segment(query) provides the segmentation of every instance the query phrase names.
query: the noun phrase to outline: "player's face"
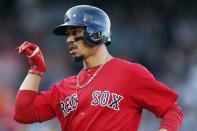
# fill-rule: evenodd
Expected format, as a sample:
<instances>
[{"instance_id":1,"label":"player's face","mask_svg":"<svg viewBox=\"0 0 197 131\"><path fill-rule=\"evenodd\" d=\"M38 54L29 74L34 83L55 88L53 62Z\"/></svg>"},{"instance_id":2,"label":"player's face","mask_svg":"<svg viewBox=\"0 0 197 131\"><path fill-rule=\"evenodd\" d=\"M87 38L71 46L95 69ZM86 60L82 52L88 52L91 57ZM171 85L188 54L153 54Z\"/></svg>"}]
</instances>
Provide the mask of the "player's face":
<instances>
[{"instance_id":1,"label":"player's face","mask_svg":"<svg viewBox=\"0 0 197 131\"><path fill-rule=\"evenodd\" d=\"M84 33L84 27L68 27L66 33L66 38L69 50L69 52L72 56L74 61L76 62L81 61L85 59L94 52L94 47L84 41L83 37Z\"/></svg>"}]
</instances>

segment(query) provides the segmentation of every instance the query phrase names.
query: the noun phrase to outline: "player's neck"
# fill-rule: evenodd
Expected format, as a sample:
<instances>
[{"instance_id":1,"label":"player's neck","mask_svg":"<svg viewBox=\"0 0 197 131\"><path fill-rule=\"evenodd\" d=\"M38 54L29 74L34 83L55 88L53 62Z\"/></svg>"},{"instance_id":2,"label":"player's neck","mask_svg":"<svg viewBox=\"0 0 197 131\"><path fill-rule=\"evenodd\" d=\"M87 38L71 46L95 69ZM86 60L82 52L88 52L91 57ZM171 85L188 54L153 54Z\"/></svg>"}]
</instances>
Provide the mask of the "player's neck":
<instances>
[{"instance_id":1,"label":"player's neck","mask_svg":"<svg viewBox=\"0 0 197 131\"><path fill-rule=\"evenodd\" d=\"M88 69L86 68L91 68L105 63L106 59L108 59L109 55L109 53L106 47L102 48L99 49L99 50L94 53L94 55L92 55L87 58L83 61L84 67L84 68Z\"/></svg>"}]
</instances>

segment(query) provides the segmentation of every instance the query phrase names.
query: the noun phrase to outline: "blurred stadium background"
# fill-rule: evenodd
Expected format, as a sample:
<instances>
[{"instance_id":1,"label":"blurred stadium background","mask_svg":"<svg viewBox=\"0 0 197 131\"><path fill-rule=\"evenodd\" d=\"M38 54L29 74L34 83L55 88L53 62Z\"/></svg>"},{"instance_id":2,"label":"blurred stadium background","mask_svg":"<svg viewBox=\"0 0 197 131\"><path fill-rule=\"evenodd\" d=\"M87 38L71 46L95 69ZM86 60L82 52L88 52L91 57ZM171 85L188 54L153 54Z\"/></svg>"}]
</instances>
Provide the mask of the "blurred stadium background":
<instances>
[{"instance_id":1,"label":"blurred stadium background","mask_svg":"<svg viewBox=\"0 0 197 131\"><path fill-rule=\"evenodd\" d=\"M20 45L23 41L27 40L38 44L42 49L47 65L47 71L44 76L41 85L40 90L45 90L49 89L51 85L65 77L70 75L77 74L81 67L81 64L73 64L67 50L65 38L56 36L52 34L53 27L62 23L64 14L67 9L75 5L82 4L88 4L98 6L107 12L111 19L112 25L112 45L108 47L113 56L140 63L145 66L153 73L156 78L178 92L181 95L178 101L183 108L185 115L185 122L179 131L194 131L197 127L196 123L197 119L197 30L197 1L193 0L121 0L106 1L96 0L84 0L83 2L79 0L16 0L1 0L0 3L0 131L33 131L37 130L44 131L52 131L61 130L56 119L41 124L25 125L16 123L12 118L13 105L16 93L27 72L28 64L25 57L17 55L15 48ZM150 113L145 111L139 131L156 131L159 126L159 121Z\"/></svg>"}]
</instances>

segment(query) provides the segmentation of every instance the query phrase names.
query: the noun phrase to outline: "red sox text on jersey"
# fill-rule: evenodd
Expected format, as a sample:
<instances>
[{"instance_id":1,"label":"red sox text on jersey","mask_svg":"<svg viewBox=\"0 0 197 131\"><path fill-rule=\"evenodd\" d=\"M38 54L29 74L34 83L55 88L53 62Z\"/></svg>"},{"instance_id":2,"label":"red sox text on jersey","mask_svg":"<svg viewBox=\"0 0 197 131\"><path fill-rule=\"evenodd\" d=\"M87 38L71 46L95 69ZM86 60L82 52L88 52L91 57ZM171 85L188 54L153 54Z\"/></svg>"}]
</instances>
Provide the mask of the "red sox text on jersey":
<instances>
[{"instance_id":1,"label":"red sox text on jersey","mask_svg":"<svg viewBox=\"0 0 197 131\"><path fill-rule=\"evenodd\" d=\"M78 104L78 98L76 93L71 94L73 95L67 97L64 101L60 101L60 103L61 109L64 115L64 117L68 115L69 113L77 108Z\"/></svg>"},{"instance_id":2,"label":"red sox text on jersey","mask_svg":"<svg viewBox=\"0 0 197 131\"><path fill-rule=\"evenodd\" d=\"M110 93L109 91L94 91L92 94L92 100L90 104L92 105L90 106L97 106L99 105L103 107L107 107L118 111L119 109L120 111L119 103L123 98L123 96L113 93ZM65 100L61 101L60 102L61 109L64 115L65 118L70 112L75 110L76 108L77 110L78 102L78 98L76 93L71 94L73 95L68 96Z\"/></svg>"}]
</instances>

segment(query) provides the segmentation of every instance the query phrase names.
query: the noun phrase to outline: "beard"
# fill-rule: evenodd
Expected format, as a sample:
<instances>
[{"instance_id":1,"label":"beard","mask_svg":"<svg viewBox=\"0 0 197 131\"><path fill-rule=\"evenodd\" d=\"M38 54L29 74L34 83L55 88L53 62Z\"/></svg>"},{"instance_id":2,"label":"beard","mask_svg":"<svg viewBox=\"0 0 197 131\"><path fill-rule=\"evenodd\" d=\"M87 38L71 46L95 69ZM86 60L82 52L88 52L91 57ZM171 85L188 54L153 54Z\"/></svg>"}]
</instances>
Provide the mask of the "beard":
<instances>
[{"instance_id":1,"label":"beard","mask_svg":"<svg viewBox=\"0 0 197 131\"><path fill-rule=\"evenodd\" d=\"M82 55L80 56L73 57L73 62L77 63L83 61L84 60L84 56Z\"/></svg>"}]
</instances>

